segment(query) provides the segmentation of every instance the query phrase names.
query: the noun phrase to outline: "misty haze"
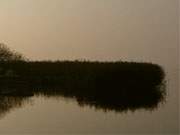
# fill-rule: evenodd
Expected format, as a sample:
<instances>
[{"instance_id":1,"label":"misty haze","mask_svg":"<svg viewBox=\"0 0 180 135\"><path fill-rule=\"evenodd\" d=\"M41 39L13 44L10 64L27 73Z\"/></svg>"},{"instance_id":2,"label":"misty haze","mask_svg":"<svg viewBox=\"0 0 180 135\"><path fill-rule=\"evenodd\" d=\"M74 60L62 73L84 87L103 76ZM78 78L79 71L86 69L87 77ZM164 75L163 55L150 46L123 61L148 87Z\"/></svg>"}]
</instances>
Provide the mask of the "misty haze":
<instances>
[{"instance_id":1,"label":"misty haze","mask_svg":"<svg viewBox=\"0 0 180 135\"><path fill-rule=\"evenodd\" d=\"M179 128L178 77L179 73L178 58L179 25L178 0L152 0L148 1L142 0L47 0L15 0L11 1L5 0L0 0L0 134L84 134L88 133L93 134L179 134Z\"/></svg>"}]
</instances>

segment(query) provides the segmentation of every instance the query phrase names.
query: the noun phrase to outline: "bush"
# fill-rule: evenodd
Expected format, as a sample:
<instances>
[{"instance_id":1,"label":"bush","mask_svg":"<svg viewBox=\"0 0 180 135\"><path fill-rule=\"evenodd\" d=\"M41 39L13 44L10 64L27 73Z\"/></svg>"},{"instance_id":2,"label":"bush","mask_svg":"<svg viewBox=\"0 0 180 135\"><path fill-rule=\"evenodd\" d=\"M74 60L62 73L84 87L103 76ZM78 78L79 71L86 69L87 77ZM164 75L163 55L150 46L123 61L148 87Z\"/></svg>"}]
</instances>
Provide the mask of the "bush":
<instances>
[{"instance_id":1,"label":"bush","mask_svg":"<svg viewBox=\"0 0 180 135\"><path fill-rule=\"evenodd\" d=\"M21 55L21 54L11 50L4 44L2 43L0 43L0 61L22 61L26 59L22 56L24 55Z\"/></svg>"}]
</instances>

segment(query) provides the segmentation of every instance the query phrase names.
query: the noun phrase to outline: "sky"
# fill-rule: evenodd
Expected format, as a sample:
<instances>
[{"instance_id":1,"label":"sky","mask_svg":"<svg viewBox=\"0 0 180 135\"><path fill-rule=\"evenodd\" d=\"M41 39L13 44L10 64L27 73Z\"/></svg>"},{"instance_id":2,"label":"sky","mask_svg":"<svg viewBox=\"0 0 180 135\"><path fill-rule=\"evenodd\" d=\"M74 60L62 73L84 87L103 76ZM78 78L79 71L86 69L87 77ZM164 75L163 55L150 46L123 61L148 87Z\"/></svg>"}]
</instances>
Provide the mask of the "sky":
<instances>
[{"instance_id":1,"label":"sky","mask_svg":"<svg viewBox=\"0 0 180 135\"><path fill-rule=\"evenodd\" d=\"M171 63L177 60L178 52L178 0L0 0L0 42L7 44L9 47L22 53L27 57L33 60L67 60L82 59L106 61L116 60L157 62L161 61Z\"/></svg>"}]
</instances>

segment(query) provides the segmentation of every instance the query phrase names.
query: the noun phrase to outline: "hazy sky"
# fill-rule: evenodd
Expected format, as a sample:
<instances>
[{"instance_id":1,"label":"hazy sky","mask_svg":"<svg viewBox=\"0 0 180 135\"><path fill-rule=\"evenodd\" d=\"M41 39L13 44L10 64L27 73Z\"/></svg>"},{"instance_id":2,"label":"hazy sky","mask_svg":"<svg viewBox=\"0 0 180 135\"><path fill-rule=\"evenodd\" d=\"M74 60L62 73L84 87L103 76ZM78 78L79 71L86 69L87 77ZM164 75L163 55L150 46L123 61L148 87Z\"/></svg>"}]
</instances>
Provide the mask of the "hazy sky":
<instances>
[{"instance_id":1,"label":"hazy sky","mask_svg":"<svg viewBox=\"0 0 180 135\"><path fill-rule=\"evenodd\" d=\"M28 57L32 59L79 59L102 60L125 60L152 61L157 62L162 60L172 62L177 59L178 33L178 0L0 0L0 42L6 43L10 47L21 52Z\"/></svg>"}]
</instances>

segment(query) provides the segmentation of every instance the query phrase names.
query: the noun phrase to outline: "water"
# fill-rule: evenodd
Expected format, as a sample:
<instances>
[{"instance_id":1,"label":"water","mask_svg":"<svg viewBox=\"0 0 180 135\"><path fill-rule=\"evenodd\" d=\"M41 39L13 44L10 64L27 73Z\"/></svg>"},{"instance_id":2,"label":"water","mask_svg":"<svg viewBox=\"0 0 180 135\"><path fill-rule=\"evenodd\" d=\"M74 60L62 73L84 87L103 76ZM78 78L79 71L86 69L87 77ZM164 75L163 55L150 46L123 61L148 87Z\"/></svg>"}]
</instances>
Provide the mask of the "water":
<instances>
[{"instance_id":1,"label":"water","mask_svg":"<svg viewBox=\"0 0 180 135\"><path fill-rule=\"evenodd\" d=\"M142 108L134 111L127 111L119 112L111 110L107 110L99 108L78 102L75 98L69 98L58 95L56 96L44 96L38 95L31 97L1 97L0 110L0 134L41 134L49 134L72 133L82 134L87 133L108 133L106 134L119 133L123 134L126 133L133 133L140 134L138 133L148 134L155 133L160 134L167 133L171 134L174 133L178 133L178 94L177 96L178 89L178 85L177 75L178 71L176 68L172 68L172 66L164 66L166 73L167 86L166 87L167 93L166 102L159 104L158 108L151 110L147 110Z\"/></svg>"}]
</instances>

